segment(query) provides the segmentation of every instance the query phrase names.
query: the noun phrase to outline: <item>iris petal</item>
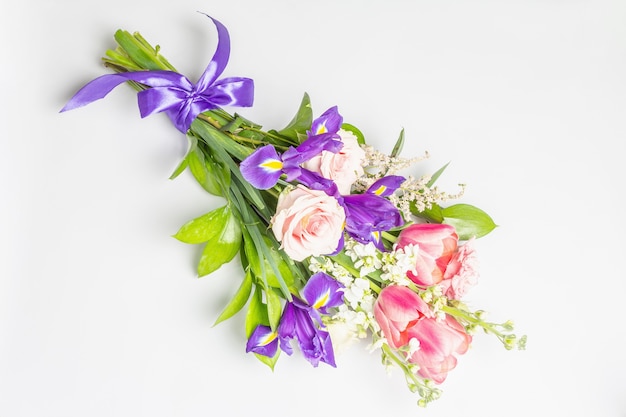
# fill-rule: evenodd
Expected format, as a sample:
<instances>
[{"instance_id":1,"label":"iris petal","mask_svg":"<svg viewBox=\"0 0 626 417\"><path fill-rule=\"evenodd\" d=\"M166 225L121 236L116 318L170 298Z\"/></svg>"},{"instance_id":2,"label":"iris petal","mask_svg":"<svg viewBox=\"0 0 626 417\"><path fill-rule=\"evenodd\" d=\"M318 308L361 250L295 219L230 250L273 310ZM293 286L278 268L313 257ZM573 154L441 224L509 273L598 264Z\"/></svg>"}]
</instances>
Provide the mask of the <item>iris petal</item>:
<instances>
[{"instance_id":1,"label":"iris petal","mask_svg":"<svg viewBox=\"0 0 626 417\"><path fill-rule=\"evenodd\" d=\"M269 357L274 357L278 348L278 335L276 332L272 331L270 327L262 325L258 325L248 340L246 347L246 353L252 352Z\"/></svg>"},{"instance_id":2,"label":"iris petal","mask_svg":"<svg viewBox=\"0 0 626 417\"><path fill-rule=\"evenodd\" d=\"M339 290L344 286L326 273L318 272L309 279L302 292L305 299L311 307L325 314L328 308L337 307L343 303L343 292Z\"/></svg>"},{"instance_id":3,"label":"iris petal","mask_svg":"<svg viewBox=\"0 0 626 417\"><path fill-rule=\"evenodd\" d=\"M282 174L283 163L275 148L271 145L265 145L254 152L240 163L240 171L243 176L250 184L259 189L269 189L275 185Z\"/></svg>"}]
</instances>

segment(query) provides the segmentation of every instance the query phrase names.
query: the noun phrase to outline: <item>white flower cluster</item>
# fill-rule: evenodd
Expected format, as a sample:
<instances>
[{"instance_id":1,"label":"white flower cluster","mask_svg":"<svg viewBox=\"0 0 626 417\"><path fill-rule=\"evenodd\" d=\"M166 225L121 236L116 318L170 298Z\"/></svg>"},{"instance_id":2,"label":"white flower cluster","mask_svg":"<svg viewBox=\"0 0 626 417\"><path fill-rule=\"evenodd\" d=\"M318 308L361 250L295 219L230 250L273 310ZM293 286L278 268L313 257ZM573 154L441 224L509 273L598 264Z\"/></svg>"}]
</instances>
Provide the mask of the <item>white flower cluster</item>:
<instances>
[{"instance_id":1,"label":"white flower cluster","mask_svg":"<svg viewBox=\"0 0 626 417\"><path fill-rule=\"evenodd\" d=\"M406 286L411 282L407 276L407 272L410 271L416 274L415 268L419 247L416 245L410 244L402 248L394 247L393 251L381 253L382 263L381 272L382 270L381 278L384 282L389 283Z\"/></svg>"},{"instance_id":2,"label":"white flower cluster","mask_svg":"<svg viewBox=\"0 0 626 417\"><path fill-rule=\"evenodd\" d=\"M430 208L433 204L460 198L464 192L465 184L459 184L461 190L455 194L449 194L440 190L436 187L431 187L427 184L431 181L431 175L425 175L419 178L408 176L401 186L389 199L398 209L405 219L412 218L411 209L421 212ZM430 157L427 152L421 157L408 158L394 157L383 153L368 145L361 145L365 152L364 173L353 185L356 192L364 192L376 181L385 176L394 175L416 163Z\"/></svg>"},{"instance_id":3,"label":"white flower cluster","mask_svg":"<svg viewBox=\"0 0 626 417\"><path fill-rule=\"evenodd\" d=\"M465 184L459 184L461 190L455 194L449 194L440 190L436 187L429 187L430 176L425 176L418 178L408 176L399 189L388 198L394 204L406 219L411 218L412 208L418 212L422 212L427 209L431 208L433 204L461 198L465 188Z\"/></svg>"}]
</instances>

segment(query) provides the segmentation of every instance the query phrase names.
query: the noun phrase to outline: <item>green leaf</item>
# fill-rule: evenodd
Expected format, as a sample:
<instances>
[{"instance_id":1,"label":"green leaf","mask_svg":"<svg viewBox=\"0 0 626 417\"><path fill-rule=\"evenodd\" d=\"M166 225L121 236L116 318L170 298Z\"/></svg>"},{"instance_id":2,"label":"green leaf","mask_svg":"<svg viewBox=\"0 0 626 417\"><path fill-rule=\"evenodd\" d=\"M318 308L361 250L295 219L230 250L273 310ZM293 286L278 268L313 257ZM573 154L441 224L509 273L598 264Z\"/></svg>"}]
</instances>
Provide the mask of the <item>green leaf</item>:
<instances>
[{"instance_id":1,"label":"green leaf","mask_svg":"<svg viewBox=\"0 0 626 417\"><path fill-rule=\"evenodd\" d=\"M281 350L279 349L278 348L277 352L274 357L270 358L266 356L258 354L254 354L260 361L270 367L271 370L273 371L276 364L280 355Z\"/></svg>"},{"instance_id":2,"label":"green leaf","mask_svg":"<svg viewBox=\"0 0 626 417\"><path fill-rule=\"evenodd\" d=\"M286 287L292 286L294 282L294 276L292 270L280 254L276 248L273 241L267 236L262 236L265 247L269 253L269 259L260 252L251 238L244 240L244 250L250 264L253 274L260 279L264 272L268 287L281 288L280 279L272 268L271 261L276 266ZM261 266L261 259L263 262L263 266Z\"/></svg>"},{"instance_id":3,"label":"green leaf","mask_svg":"<svg viewBox=\"0 0 626 417\"><path fill-rule=\"evenodd\" d=\"M478 238L484 236L493 230L497 226L489 215L482 210L474 206L467 204L456 204L442 209L443 223L454 226L461 240L466 240L472 237Z\"/></svg>"},{"instance_id":4,"label":"green leaf","mask_svg":"<svg viewBox=\"0 0 626 417\"><path fill-rule=\"evenodd\" d=\"M436 181L444 171L446 169L450 162L448 162L442 167L433 174L432 174L431 178L427 184L427 187L432 187Z\"/></svg>"},{"instance_id":5,"label":"green leaf","mask_svg":"<svg viewBox=\"0 0 626 417\"><path fill-rule=\"evenodd\" d=\"M249 270L248 270L239 288L229 303L221 313L213 325L214 326L230 318L240 311L245 305L249 299L252 289L252 276Z\"/></svg>"},{"instance_id":6,"label":"green leaf","mask_svg":"<svg viewBox=\"0 0 626 417\"><path fill-rule=\"evenodd\" d=\"M270 328L277 330L279 322L282 315L283 305L282 307L281 297L271 288L265 291L267 305L267 309Z\"/></svg>"},{"instance_id":7,"label":"green leaf","mask_svg":"<svg viewBox=\"0 0 626 417\"><path fill-rule=\"evenodd\" d=\"M174 67L162 56L159 53L159 46L153 47L137 32L131 34L127 31L119 30L115 33L114 37L120 47L128 56L135 63L143 70L163 70L176 71Z\"/></svg>"},{"instance_id":8,"label":"green leaf","mask_svg":"<svg viewBox=\"0 0 626 417\"><path fill-rule=\"evenodd\" d=\"M217 235L225 226L231 214L229 206L224 206L198 217L184 224L174 236L179 241L190 244L197 244L207 242Z\"/></svg>"},{"instance_id":9,"label":"green leaf","mask_svg":"<svg viewBox=\"0 0 626 417\"><path fill-rule=\"evenodd\" d=\"M255 288L255 292L250 300L250 304L247 311L245 322L246 336L248 339L258 325L264 325L269 326L269 322L268 318L266 305L262 301L262 288L258 284Z\"/></svg>"},{"instance_id":10,"label":"green leaf","mask_svg":"<svg viewBox=\"0 0 626 417\"><path fill-rule=\"evenodd\" d=\"M414 203L415 202L411 202L410 207L411 213L416 216L427 219L432 222L439 223L443 223L443 215L441 207L435 203L432 204L431 207L426 209L422 211L418 211Z\"/></svg>"},{"instance_id":11,"label":"green leaf","mask_svg":"<svg viewBox=\"0 0 626 417\"><path fill-rule=\"evenodd\" d=\"M179 164L174 171L170 176L169 179L172 180L179 176L188 166L188 162L186 156Z\"/></svg>"},{"instance_id":12,"label":"green leaf","mask_svg":"<svg viewBox=\"0 0 626 417\"><path fill-rule=\"evenodd\" d=\"M403 128L400 133L399 137L396 142L390 155L392 157L397 157L400 153L403 147L404 143L405 134L404 133L404 128Z\"/></svg>"},{"instance_id":13,"label":"green leaf","mask_svg":"<svg viewBox=\"0 0 626 417\"><path fill-rule=\"evenodd\" d=\"M313 119L313 114L309 97L307 93L305 93L302 100L299 108L295 116L287 126L278 132L279 134L295 141L299 141L298 133L302 134L306 132L309 128L310 130Z\"/></svg>"},{"instance_id":14,"label":"green leaf","mask_svg":"<svg viewBox=\"0 0 626 417\"><path fill-rule=\"evenodd\" d=\"M224 264L231 261L239 251L241 247L242 233L238 220L229 207L227 220L216 234L207 242L200 259L197 270L200 277L205 276L217 270Z\"/></svg>"},{"instance_id":15,"label":"green leaf","mask_svg":"<svg viewBox=\"0 0 626 417\"><path fill-rule=\"evenodd\" d=\"M358 128L350 124L344 123L343 123L341 127L343 130L348 131L354 134L356 136L358 144L364 145L366 144L364 135L363 134Z\"/></svg>"},{"instance_id":16,"label":"green leaf","mask_svg":"<svg viewBox=\"0 0 626 417\"><path fill-rule=\"evenodd\" d=\"M199 184L208 192L219 197L223 195L223 189L227 188L230 184L230 171L223 165L214 160L211 155L206 155L198 146L192 145L186 159L189 167L193 175Z\"/></svg>"}]
</instances>

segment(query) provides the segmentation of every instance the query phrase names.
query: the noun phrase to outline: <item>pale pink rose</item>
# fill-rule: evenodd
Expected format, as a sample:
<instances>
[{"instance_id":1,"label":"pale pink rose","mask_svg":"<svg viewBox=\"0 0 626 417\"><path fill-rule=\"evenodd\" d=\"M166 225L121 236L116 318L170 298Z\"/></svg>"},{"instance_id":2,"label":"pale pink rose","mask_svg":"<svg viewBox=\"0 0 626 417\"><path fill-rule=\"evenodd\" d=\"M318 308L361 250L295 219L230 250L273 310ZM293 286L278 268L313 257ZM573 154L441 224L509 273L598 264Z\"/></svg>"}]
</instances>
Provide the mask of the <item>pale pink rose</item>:
<instances>
[{"instance_id":1,"label":"pale pink rose","mask_svg":"<svg viewBox=\"0 0 626 417\"><path fill-rule=\"evenodd\" d=\"M345 221L345 212L336 199L319 190L312 190L301 185L286 193L282 193L279 197L275 214L271 221L273 234L281 244L281 248L294 260L299 262L310 256L316 256L333 253L337 248L342 235Z\"/></svg>"},{"instance_id":2,"label":"pale pink rose","mask_svg":"<svg viewBox=\"0 0 626 417\"><path fill-rule=\"evenodd\" d=\"M384 288L378 296L374 306L374 316L390 346L394 348L400 348L407 345L410 339L409 332L410 328L417 322L427 317L432 317L433 313L427 303L420 298L416 293L407 287L395 285L391 285Z\"/></svg>"},{"instance_id":3,"label":"pale pink rose","mask_svg":"<svg viewBox=\"0 0 626 417\"><path fill-rule=\"evenodd\" d=\"M424 378L429 379L440 385L446 379L448 372L455 368L457 363L457 356L466 353L473 339L460 323L450 315L446 315L444 320L433 318L424 318L408 329L408 339L414 338L419 341L419 349L412 353L408 360L419 366L418 374Z\"/></svg>"},{"instance_id":4,"label":"pale pink rose","mask_svg":"<svg viewBox=\"0 0 626 417\"><path fill-rule=\"evenodd\" d=\"M343 143L342 149L336 153L325 151L302 164L302 167L318 174L325 178L333 180L337 186L340 194L345 195L350 194L352 185L364 172L362 165L365 157L365 152L360 146L355 135L351 132L340 129L338 133Z\"/></svg>"},{"instance_id":5,"label":"pale pink rose","mask_svg":"<svg viewBox=\"0 0 626 417\"><path fill-rule=\"evenodd\" d=\"M458 241L458 236L453 226L445 224L437 224L424 223L420 224L413 224L402 230L398 237L396 244L398 248L403 248L411 243L419 249L415 267L415 274L411 271L407 272L407 277L420 286L431 286L440 283L443 279L447 266L457 249Z\"/></svg>"},{"instance_id":6,"label":"pale pink rose","mask_svg":"<svg viewBox=\"0 0 626 417\"><path fill-rule=\"evenodd\" d=\"M456 253L454 254L447 267L440 285L443 295L449 298L459 300L466 294L468 290L476 284L478 280L478 262L473 244L475 239L473 237L463 245L459 247Z\"/></svg>"}]
</instances>

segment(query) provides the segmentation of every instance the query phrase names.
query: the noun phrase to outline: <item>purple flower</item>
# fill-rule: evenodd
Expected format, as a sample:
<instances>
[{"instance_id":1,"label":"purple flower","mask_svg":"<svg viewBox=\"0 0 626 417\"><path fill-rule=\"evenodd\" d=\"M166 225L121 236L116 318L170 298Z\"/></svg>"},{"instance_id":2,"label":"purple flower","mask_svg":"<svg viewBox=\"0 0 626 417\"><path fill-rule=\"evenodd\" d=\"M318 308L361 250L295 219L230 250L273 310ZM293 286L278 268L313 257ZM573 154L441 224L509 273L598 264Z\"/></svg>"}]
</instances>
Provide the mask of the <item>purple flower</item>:
<instances>
[{"instance_id":1,"label":"purple flower","mask_svg":"<svg viewBox=\"0 0 626 417\"><path fill-rule=\"evenodd\" d=\"M253 332L248 341L246 347L246 353L253 352L265 356L272 357L276 354L278 347L278 336L277 332L272 331L269 326L259 325Z\"/></svg>"},{"instance_id":2,"label":"purple flower","mask_svg":"<svg viewBox=\"0 0 626 417\"><path fill-rule=\"evenodd\" d=\"M329 308L337 307L343 304L343 293L340 289L344 288L342 284L330 276L322 272L319 272L310 277L302 292L303 297L310 307L323 314L327 314Z\"/></svg>"},{"instance_id":3,"label":"purple flower","mask_svg":"<svg viewBox=\"0 0 626 417\"><path fill-rule=\"evenodd\" d=\"M284 173L287 181L293 181L299 178L304 170L300 165L324 151L337 153L343 145L337 132L341 126L342 119L335 106L328 110L312 123L312 129L307 132L307 139L295 148L290 146L281 156L272 145L266 145L258 149L240 163L240 170L244 178L257 189L269 189L275 185Z\"/></svg>"},{"instance_id":4,"label":"purple flower","mask_svg":"<svg viewBox=\"0 0 626 417\"><path fill-rule=\"evenodd\" d=\"M278 328L278 332L273 332L268 326L258 325L248 340L246 351L272 357L276 354L278 347L290 356L293 352L292 340L296 341L303 355L316 368L320 361L336 367L334 353L330 336L321 319L321 314L328 314L328 308L337 307L343 303L342 285L330 276L322 272L312 275L302 291L303 299L294 296L293 301L286 303Z\"/></svg>"},{"instance_id":5,"label":"purple flower","mask_svg":"<svg viewBox=\"0 0 626 417\"><path fill-rule=\"evenodd\" d=\"M307 131L307 137L311 137L329 133L335 136L340 129L343 122L343 117L339 114L337 106L333 106L327 110L319 117L313 121L312 125L311 130Z\"/></svg>"},{"instance_id":6,"label":"purple flower","mask_svg":"<svg viewBox=\"0 0 626 417\"><path fill-rule=\"evenodd\" d=\"M404 221L399 211L395 205L384 197L391 195L405 180L402 176L386 176L377 181L363 194L358 194L343 196L343 206L346 213L346 224L345 229L348 234L356 240L364 244L372 241L380 250L385 250L380 233L402 225Z\"/></svg>"},{"instance_id":7,"label":"purple flower","mask_svg":"<svg viewBox=\"0 0 626 417\"><path fill-rule=\"evenodd\" d=\"M329 333L318 323L313 318L311 312L312 308L294 298L294 301L286 304L278 331L280 339L280 348L290 356L293 352L290 342L293 338L296 340L301 351L304 356L313 366L317 367L320 361L336 367L333 350Z\"/></svg>"}]
</instances>

